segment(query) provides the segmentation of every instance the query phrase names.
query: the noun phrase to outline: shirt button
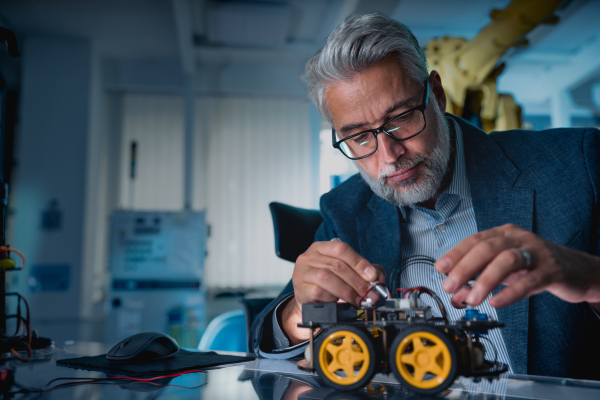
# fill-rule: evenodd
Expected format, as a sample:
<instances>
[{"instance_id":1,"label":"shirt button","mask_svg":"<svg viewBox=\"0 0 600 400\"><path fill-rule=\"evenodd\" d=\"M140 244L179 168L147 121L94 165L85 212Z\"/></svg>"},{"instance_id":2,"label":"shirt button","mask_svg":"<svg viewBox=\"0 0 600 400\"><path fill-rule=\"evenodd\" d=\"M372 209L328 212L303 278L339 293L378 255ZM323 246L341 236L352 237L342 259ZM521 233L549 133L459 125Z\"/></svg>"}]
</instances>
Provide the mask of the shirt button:
<instances>
[{"instance_id":1,"label":"shirt button","mask_svg":"<svg viewBox=\"0 0 600 400\"><path fill-rule=\"evenodd\" d=\"M439 230L443 232L443 230L444 232L446 228L446 224L443 223L437 226Z\"/></svg>"}]
</instances>

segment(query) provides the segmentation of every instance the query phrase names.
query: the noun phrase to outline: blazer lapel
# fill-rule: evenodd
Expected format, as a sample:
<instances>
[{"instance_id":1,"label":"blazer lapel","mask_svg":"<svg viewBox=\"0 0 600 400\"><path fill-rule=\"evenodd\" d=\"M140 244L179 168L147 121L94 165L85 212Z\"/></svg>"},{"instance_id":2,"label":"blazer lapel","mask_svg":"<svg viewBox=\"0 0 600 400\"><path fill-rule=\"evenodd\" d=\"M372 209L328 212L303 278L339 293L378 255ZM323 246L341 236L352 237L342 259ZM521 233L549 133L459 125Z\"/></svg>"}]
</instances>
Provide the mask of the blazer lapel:
<instances>
[{"instance_id":1,"label":"blazer lapel","mask_svg":"<svg viewBox=\"0 0 600 400\"><path fill-rule=\"evenodd\" d=\"M493 139L483 132L461 120L456 118L462 130L464 143L467 174L469 181L478 231L486 230L509 223L513 223L529 231L533 231L534 190L519 186L518 180L520 172ZM497 310L499 320L507 325L502 330L514 373L527 373L527 357L529 310L529 300L525 299L510 306ZM503 285L494 290L494 294L500 291Z\"/></svg>"},{"instance_id":2,"label":"blazer lapel","mask_svg":"<svg viewBox=\"0 0 600 400\"><path fill-rule=\"evenodd\" d=\"M390 279L391 273L397 265L399 261L400 237L400 224L398 212L398 207L388 202L373 194L367 204L356 217L357 229L360 233L359 238L359 242L360 254L372 263L378 264L384 267L387 279Z\"/></svg>"}]
</instances>

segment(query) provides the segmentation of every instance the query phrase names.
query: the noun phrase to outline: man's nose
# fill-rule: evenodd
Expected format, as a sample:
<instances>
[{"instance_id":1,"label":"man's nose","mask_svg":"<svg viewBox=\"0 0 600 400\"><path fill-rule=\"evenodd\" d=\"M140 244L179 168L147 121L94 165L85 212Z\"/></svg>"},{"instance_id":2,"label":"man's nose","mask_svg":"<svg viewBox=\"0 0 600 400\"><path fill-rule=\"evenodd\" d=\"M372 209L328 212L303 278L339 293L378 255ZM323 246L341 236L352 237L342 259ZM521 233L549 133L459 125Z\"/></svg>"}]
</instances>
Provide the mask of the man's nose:
<instances>
[{"instance_id":1,"label":"man's nose","mask_svg":"<svg viewBox=\"0 0 600 400\"><path fill-rule=\"evenodd\" d=\"M402 143L391 138L384 132L382 132L377 135L378 145L378 151L380 160L387 164L391 164L395 162L398 158L400 156L404 154L406 150Z\"/></svg>"}]
</instances>

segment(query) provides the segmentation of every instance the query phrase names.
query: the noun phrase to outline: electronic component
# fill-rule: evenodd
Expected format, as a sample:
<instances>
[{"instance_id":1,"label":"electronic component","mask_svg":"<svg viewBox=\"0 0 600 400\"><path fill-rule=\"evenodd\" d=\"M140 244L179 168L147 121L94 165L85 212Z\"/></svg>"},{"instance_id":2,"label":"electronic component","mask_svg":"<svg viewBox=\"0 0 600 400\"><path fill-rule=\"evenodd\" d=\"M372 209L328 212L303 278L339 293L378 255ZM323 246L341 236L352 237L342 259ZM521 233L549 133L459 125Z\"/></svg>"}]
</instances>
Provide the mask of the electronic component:
<instances>
[{"instance_id":1,"label":"electronic component","mask_svg":"<svg viewBox=\"0 0 600 400\"><path fill-rule=\"evenodd\" d=\"M459 376L494 379L509 368L496 360L492 362L485 359L486 349L483 340L494 346L484 335L487 331L505 325L472 308L468 309L462 319L449 322L443 304L434 292L424 287L399 289L404 298L392 298L384 284L375 281L361 297L359 314L346 303L305 304L302 308L303 322L297 326L311 329L309 345L305 353L305 359L298 363L300 368L317 372L325 384L338 390L353 390L365 386L376 373L392 373L400 383L419 394L435 394L445 389ZM437 302L443 317L439 318L433 317L431 310L419 297L424 293L430 295ZM377 290L385 299L382 305L375 305L369 297L362 301L370 290ZM324 331L315 341L314 330L322 327ZM495 355L497 359L497 350L493 348Z\"/></svg>"}]
</instances>

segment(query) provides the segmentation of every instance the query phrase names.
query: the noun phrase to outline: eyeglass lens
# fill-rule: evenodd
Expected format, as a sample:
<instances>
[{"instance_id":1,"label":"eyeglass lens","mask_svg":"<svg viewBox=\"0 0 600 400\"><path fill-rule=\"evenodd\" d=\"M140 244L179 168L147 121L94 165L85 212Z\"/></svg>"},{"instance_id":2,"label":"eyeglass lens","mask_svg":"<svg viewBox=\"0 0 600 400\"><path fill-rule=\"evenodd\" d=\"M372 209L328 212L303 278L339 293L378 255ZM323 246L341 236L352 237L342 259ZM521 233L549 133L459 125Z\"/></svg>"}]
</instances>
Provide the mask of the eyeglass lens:
<instances>
[{"instance_id":1,"label":"eyeglass lens","mask_svg":"<svg viewBox=\"0 0 600 400\"><path fill-rule=\"evenodd\" d=\"M418 110L413 110L390 121L384 125L383 129L389 134L395 138L401 140L408 138L418 133L424 128L425 120L422 112ZM374 153L377 147L377 140L376 135L371 132L366 132L358 136L349 138L340 143L340 148L347 157L354 158L359 158Z\"/></svg>"}]
</instances>

